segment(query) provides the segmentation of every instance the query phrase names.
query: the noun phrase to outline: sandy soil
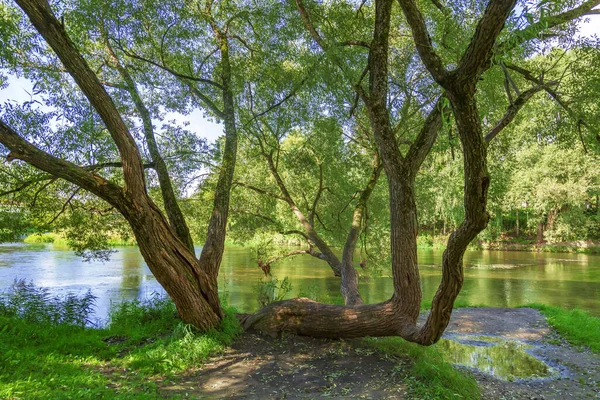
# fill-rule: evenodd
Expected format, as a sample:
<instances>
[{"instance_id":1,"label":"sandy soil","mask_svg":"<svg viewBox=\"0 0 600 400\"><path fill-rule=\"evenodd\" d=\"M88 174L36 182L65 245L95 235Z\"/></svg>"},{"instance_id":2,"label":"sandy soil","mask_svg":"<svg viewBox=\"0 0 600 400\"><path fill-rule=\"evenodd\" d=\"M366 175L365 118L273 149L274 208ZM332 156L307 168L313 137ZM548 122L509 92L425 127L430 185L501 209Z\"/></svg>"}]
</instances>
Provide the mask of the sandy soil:
<instances>
[{"instance_id":1,"label":"sandy soil","mask_svg":"<svg viewBox=\"0 0 600 400\"><path fill-rule=\"evenodd\" d=\"M408 399L403 371L409 367L406 360L392 359L360 347L360 341L334 341L290 336L277 339L262 337L255 334L246 334L235 342L226 353L194 372L181 377L175 382L164 382L161 391L166 397L176 394L192 398L289 399L341 398L348 399ZM536 309L467 308L455 310L446 335L491 335L510 340L519 340L532 346L530 352L547 363L559 372L556 378L508 382L474 370L469 370L481 385L483 399L600 399L600 357L584 349L573 348L550 329L544 318Z\"/></svg>"}]
</instances>

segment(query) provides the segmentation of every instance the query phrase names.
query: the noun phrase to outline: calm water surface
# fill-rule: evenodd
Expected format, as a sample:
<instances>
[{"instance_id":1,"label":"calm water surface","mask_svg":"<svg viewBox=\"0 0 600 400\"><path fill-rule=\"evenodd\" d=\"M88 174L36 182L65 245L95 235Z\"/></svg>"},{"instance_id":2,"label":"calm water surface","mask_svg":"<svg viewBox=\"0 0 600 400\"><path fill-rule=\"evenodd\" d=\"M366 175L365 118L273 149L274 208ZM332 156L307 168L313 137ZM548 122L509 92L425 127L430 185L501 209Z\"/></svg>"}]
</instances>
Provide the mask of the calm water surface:
<instances>
[{"instance_id":1,"label":"calm water surface","mask_svg":"<svg viewBox=\"0 0 600 400\"><path fill-rule=\"evenodd\" d=\"M600 255L483 251L468 251L465 255L465 282L459 298L473 304L497 307L512 307L527 303L536 302L568 308L581 308L600 316ZM50 289L51 293L62 294L70 292L85 293L88 289L98 297L96 319L105 319L111 303L145 297L164 292L149 270L136 247L119 247L108 262L84 262L71 251L55 248L51 245L29 245L21 243L0 244L0 293L5 291L16 279L23 279ZM245 312L255 311L258 307L256 286L262 278L262 271L257 267L250 250L238 247L227 247L219 278L221 295L232 305ZM302 293L317 293L335 296L339 293L339 282L325 263L306 255L282 261L272 267L273 275L280 279L288 277L294 286L288 298ZM424 299L430 301L440 281L442 250L419 249ZM365 301L371 303L388 299L393 291L391 279L385 276L369 279L361 283L361 292Z\"/></svg>"}]
</instances>

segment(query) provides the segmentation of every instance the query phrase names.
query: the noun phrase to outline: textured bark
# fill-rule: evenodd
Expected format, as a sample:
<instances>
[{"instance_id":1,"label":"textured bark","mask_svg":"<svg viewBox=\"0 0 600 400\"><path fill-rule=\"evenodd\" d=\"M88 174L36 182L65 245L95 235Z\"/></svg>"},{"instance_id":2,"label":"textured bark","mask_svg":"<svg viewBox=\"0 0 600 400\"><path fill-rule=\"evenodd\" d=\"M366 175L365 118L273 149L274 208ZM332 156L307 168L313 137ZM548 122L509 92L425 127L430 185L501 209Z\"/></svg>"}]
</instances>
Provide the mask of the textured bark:
<instances>
[{"instance_id":1,"label":"textured bark","mask_svg":"<svg viewBox=\"0 0 600 400\"><path fill-rule=\"evenodd\" d=\"M471 42L456 71L448 72L435 52L422 16L413 0L399 0L413 33L419 54L435 80L445 89L454 113L464 154L464 196L465 220L451 235L443 259L442 280L434 297L431 310L424 325L420 327L416 325L421 299L416 249L417 215L414 197L414 179L421 164L431 148L442 122L442 97L428 117L422 130L404 158L400 152L390 124L387 106L388 82L388 50L391 4L390 0L376 0L374 33L369 56L369 93L356 88L366 106L388 180L390 201L392 269L394 293L389 302L373 305L345 306L322 305L302 298L272 305L242 320L245 328L256 328L273 335L282 331L305 335L325 337L344 337L397 335L414 342L429 346L439 340L449 321L454 302L463 284L463 256L467 246L488 223L489 217L486 208L489 179L486 166L486 144L482 131L474 96L477 81L489 65L493 44L515 2L507 0L491 0ZM311 23L304 16L307 10L300 10L306 25Z\"/></svg>"},{"instance_id":2,"label":"textured bark","mask_svg":"<svg viewBox=\"0 0 600 400\"><path fill-rule=\"evenodd\" d=\"M358 288L358 274L354 266L354 254L359 236L363 226L363 218L367 208L368 201L375 187L381 173L382 167L378 154L376 154L373 164L373 170L366 186L361 193L354 211L350 230L347 236L342 255L341 278L341 293L344 299L345 304L350 306L364 304Z\"/></svg>"},{"instance_id":3,"label":"textured bark","mask_svg":"<svg viewBox=\"0 0 600 400\"><path fill-rule=\"evenodd\" d=\"M225 143L224 154L216 187L212 213L209 223L207 237L200 256L200 261L203 266L215 280L215 285L223 254L225 245L226 227L229 211L230 191L232 184L236 161L238 136L235 115L235 107L232 89L232 76L229 55L229 44L226 36L214 24L213 26L219 45L219 50L221 54L221 65L223 112L223 116L225 128Z\"/></svg>"},{"instance_id":4,"label":"textured bark","mask_svg":"<svg viewBox=\"0 0 600 400\"><path fill-rule=\"evenodd\" d=\"M179 206L167 167L158 147L155 137L151 114L141 97L137 89L135 82L127 69L121 62L114 52L107 35L103 32L106 47L118 72L125 83L125 88L129 93L142 120L144 136L151 156L153 165L158 177L162 197L167 217L171 226L174 230L179 238L188 248L193 253L195 253L193 240L183 214Z\"/></svg>"},{"instance_id":5,"label":"textured bark","mask_svg":"<svg viewBox=\"0 0 600 400\"><path fill-rule=\"evenodd\" d=\"M287 189L285 183L279 173L271 154L265 154L269 169L281 192L283 200L287 203L294 214L303 227L304 231L312 243L318 248L321 253L318 257L326 261L333 271L335 276L341 276L341 271L342 267L339 259L327 244L320 236L311 222L297 206L293 198Z\"/></svg>"}]
</instances>

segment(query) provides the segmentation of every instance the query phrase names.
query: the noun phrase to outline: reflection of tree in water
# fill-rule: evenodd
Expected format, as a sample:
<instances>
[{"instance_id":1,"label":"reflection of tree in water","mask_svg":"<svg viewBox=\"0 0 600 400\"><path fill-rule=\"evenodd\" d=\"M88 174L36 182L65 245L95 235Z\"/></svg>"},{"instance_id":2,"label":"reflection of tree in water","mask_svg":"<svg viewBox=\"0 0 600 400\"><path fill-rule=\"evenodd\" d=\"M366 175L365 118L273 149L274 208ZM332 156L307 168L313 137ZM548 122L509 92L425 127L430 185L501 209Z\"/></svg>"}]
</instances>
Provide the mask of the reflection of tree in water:
<instances>
[{"instance_id":1,"label":"reflection of tree in water","mask_svg":"<svg viewBox=\"0 0 600 400\"><path fill-rule=\"evenodd\" d=\"M464 338L487 343L478 346L465 344L452 340L443 339L435 346L442 352L444 359L452 363L477 369L503 379L510 380L528 378L550 377L554 372L547 364L526 352L527 346L520 342L499 340L489 337L471 337L467 336Z\"/></svg>"},{"instance_id":2,"label":"reflection of tree in water","mask_svg":"<svg viewBox=\"0 0 600 400\"><path fill-rule=\"evenodd\" d=\"M141 263L141 256L135 251L129 251L125 250L120 253L123 255L122 264L121 295L123 300L133 300L139 298L141 291L142 277L143 273Z\"/></svg>"}]
</instances>

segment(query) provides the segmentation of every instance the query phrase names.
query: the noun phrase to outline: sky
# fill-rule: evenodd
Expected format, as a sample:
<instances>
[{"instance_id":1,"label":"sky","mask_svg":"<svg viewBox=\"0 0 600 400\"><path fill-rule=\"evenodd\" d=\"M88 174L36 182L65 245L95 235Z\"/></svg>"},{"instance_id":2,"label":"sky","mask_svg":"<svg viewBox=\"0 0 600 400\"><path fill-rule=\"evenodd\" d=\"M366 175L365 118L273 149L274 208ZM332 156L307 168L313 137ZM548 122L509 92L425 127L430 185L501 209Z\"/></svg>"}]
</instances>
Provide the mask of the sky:
<instances>
[{"instance_id":1,"label":"sky","mask_svg":"<svg viewBox=\"0 0 600 400\"><path fill-rule=\"evenodd\" d=\"M223 134L223 125L215 123L204 118L202 110L197 109L188 115L184 115L176 113L167 113L166 120L175 120L182 123L189 122L189 126L187 128L195 132L198 136L206 138L210 142L214 141ZM9 100L15 101L21 103L31 99L31 95L33 83L27 79L21 78L11 77L7 88L0 90L0 105ZM585 37L600 36L600 15L595 15L585 18L580 24L580 36Z\"/></svg>"}]
</instances>

